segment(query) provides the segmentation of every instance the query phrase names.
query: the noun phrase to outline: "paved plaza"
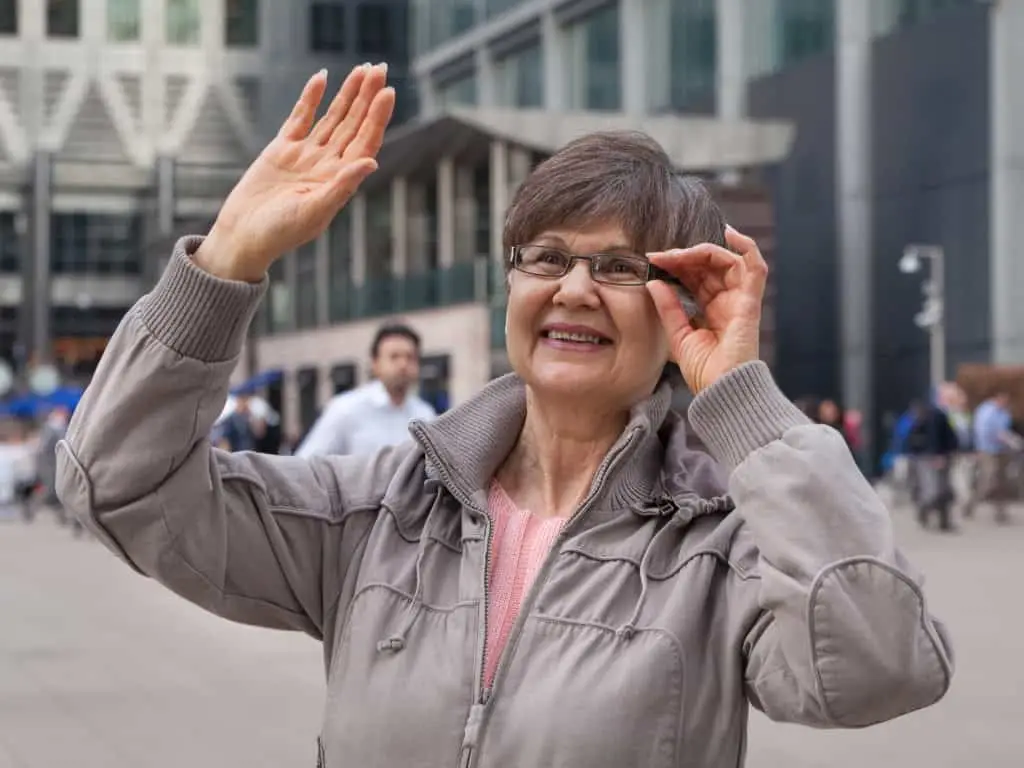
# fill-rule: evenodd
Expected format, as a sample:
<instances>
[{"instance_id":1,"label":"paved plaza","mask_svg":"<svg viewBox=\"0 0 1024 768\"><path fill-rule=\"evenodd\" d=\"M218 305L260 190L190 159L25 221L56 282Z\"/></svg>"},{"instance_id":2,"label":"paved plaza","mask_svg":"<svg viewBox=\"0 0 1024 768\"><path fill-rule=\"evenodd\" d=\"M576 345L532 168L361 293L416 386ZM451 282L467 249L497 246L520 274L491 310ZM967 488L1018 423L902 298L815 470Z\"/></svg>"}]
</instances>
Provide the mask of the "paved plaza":
<instances>
[{"instance_id":1,"label":"paved plaza","mask_svg":"<svg viewBox=\"0 0 1024 768\"><path fill-rule=\"evenodd\" d=\"M12 519L0 522L0 768L167 768L185 766L313 766L323 689L321 647L303 636L243 627L213 618L147 580L137 576L90 539L77 539L45 518L30 527ZM923 766L930 768L1018 768L1024 764L1024 617L1020 563L1024 554L1024 523L997 528L983 510L956 535L944 536L918 531L905 511L896 515L903 546L927 575L932 608L952 626L958 667L953 690L939 706L880 727L856 732L827 732L774 724L754 716L748 764L751 768L875 768Z\"/></svg>"}]
</instances>

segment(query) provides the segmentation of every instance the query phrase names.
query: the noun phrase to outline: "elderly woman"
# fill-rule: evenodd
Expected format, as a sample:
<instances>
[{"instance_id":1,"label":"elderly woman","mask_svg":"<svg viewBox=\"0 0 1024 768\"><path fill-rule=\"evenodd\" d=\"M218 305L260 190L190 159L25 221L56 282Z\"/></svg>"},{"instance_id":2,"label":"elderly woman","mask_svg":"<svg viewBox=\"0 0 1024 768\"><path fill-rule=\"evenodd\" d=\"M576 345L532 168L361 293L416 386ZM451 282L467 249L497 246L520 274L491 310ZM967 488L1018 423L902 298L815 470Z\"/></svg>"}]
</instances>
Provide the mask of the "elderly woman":
<instances>
[{"instance_id":1,"label":"elderly woman","mask_svg":"<svg viewBox=\"0 0 1024 768\"><path fill-rule=\"evenodd\" d=\"M754 242L727 227L699 184L678 177L658 145L634 135L598 135L576 141L535 170L516 193L504 227L508 254L508 353L515 371L431 424L412 423L412 441L370 456L306 459L215 451L205 438L219 413L270 263L321 232L371 172L395 101L383 65L353 70L322 117L313 124L326 82L323 72L310 79L290 118L232 191L208 237L184 237L159 285L127 313L58 451L60 496L118 556L191 601L232 621L304 631L323 641L328 691L318 750L323 766L737 766L743 761L749 703L776 719L824 727L859 727L886 720L937 702L950 684L951 656L943 628L927 613L918 578L895 547L890 517L833 429L812 424L782 395L758 357L759 316L767 268ZM671 359L695 394L689 418L710 455L691 450L662 373ZM680 299L682 286L689 287L704 314L692 323Z\"/></svg>"}]
</instances>

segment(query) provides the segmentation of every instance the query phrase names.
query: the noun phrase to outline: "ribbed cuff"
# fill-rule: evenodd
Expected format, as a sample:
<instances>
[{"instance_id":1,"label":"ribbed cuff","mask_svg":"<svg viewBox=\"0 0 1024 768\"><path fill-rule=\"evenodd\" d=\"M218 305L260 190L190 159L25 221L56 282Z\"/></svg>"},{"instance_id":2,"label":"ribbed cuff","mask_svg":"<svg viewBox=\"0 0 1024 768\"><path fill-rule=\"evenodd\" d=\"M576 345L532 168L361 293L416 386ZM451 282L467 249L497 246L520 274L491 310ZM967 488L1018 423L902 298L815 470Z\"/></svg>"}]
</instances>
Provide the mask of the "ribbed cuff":
<instances>
[{"instance_id":1,"label":"ribbed cuff","mask_svg":"<svg viewBox=\"0 0 1024 768\"><path fill-rule=\"evenodd\" d=\"M716 458L732 469L739 465L752 452L780 438L789 428L812 423L778 388L767 365L761 360L745 364L728 373L696 397L689 408L689 419L697 434Z\"/></svg>"},{"instance_id":2,"label":"ribbed cuff","mask_svg":"<svg viewBox=\"0 0 1024 768\"><path fill-rule=\"evenodd\" d=\"M241 353L248 328L267 286L267 278L258 284L224 280L210 275L195 264L191 257L203 241L202 236L186 236L177 241L168 267L152 292L136 306L143 323L160 342L183 356L209 363L221 362L232 359Z\"/></svg>"}]
</instances>

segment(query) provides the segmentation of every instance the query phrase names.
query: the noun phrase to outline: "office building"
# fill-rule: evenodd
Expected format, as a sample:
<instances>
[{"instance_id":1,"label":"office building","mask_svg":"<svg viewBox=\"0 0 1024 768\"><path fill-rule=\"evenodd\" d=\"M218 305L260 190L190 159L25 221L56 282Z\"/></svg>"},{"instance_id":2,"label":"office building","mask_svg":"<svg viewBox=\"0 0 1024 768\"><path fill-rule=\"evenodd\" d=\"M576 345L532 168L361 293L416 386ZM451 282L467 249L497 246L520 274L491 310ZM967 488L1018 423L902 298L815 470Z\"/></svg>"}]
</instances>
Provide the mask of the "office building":
<instances>
[{"instance_id":1,"label":"office building","mask_svg":"<svg viewBox=\"0 0 1024 768\"><path fill-rule=\"evenodd\" d=\"M87 375L124 311L153 283L176 235L205 229L232 184L288 113L303 82L320 67L329 67L334 84L353 66L367 60L389 60L398 86L404 92L408 20L407 3L387 0L0 0L0 356L20 370L38 359L55 358L66 373Z\"/></svg>"},{"instance_id":2,"label":"office building","mask_svg":"<svg viewBox=\"0 0 1024 768\"><path fill-rule=\"evenodd\" d=\"M580 109L641 114L713 115L723 121L777 119L789 122L796 134L785 158L756 175L770 189L776 224L774 249L776 374L789 395L834 396L865 412L876 436L888 416L928 389L929 335L914 323L922 305L922 274L903 275L897 267L905 245L941 245L945 254L945 374L952 376L964 362L1024 363L1024 264L1013 241L1014 218L1024 211L1024 93L1017 84L1024 69L1024 2L1002 0L495 0L414 0L414 66L423 110L519 108Z\"/></svg>"}]
</instances>

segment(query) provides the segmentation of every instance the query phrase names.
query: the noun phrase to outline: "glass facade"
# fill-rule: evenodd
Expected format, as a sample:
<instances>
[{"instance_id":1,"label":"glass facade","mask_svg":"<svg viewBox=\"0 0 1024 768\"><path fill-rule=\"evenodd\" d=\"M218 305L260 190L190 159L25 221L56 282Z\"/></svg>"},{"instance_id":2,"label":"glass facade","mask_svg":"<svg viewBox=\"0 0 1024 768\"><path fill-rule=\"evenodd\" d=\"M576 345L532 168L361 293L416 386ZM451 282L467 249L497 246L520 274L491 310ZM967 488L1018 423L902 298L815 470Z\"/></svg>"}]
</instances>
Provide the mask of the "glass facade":
<instances>
[{"instance_id":1,"label":"glass facade","mask_svg":"<svg viewBox=\"0 0 1024 768\"><path fill-rule=\"evenodd\" d=\"M200 39L201 18L199 4L199 0L167 0L165 22L166 43L173 45L197 45Z\"/></svg>"},{"instance_id":2,"label":"glass facade","mask_svg":"<svg viewBox=\"0 0 1024 768\"><path fill-rule=\"evenodd\" d=\"M75 38L79 37L80 13L79 0L46 0L46 24L47 36L53 38Z\"/></svg>"},{"instance_id":3,"label":"glass facade","mask_svg":"<svg viewBox=\"0 0 1024 768\"><path fill-rule=\"evenodd\" d=\"M620 19L618 4L605 7L566 28L564 37L568 107L572 109L593 110L617 110L621 108L621 63L619 33Z\"/></svg>"},{"instance_id":4,"label":"glass facade","mask_svg":"<svg viewBox=\"0 0 1024 768\"><path fill-rule=\"evenodd\" d=\"M310 28L310 49L315 52L343 52L347 49L346 40L346 6L337 2L315 2L311 5L309 18Z\"/></svg>"},{"instance_id":5,"label":"glass facade","mask_svg":"<svg viewBox=\"0 0 1024 768\"><path fill-rule=\"evenodd\" d=\"M543 106L544 96L544 57L540 40L518 50L495 61L494 67L496 99L499 106L525 108L538 108Z\"/></svg>"},{"instance_id":6,"label":"glass facade","mask_svg":"<svg viewBox=\"0 0 1024 768\"><path fill-rule=\"evenodd\" d=\"M259 45L259 0L225 0L225 45L232 47L254 47Z\"/></svg>"},{"instance_id":7,"label":"glass facade","mask_svg":"<svg viewBox=\"0 0 1024 768\"><path fill-rule=\"evenodd\" d=\"M137 214L55 213L51 215L52 270L56 274L135 275L141 274L143 258L141 216Z\"/></svg>"},{"instance_id":8,"label":"glass facade","mask_svg":"<svg viewBox=\"0 0 1024 768\"><path fill-rule=\"evenodd\" d=\"M0 273L19 273L21 266L21 239L18 234L17 219L18 214L11 211L0 212Z\"/></svg>"},{"instance_id":9,"label":"glass facade","mask_svg":"<svg viewBox=\"0 0 1024 768\"><path fill-rule=\"evenodd\" d=\"M296 327L300 329L317 327L319 320L319 296L317 276L317 243L314 241L301 246L294 256L296 273L295 296Z\"/></svg>"},{"instance_id":10,"label":"glass facade","mask_svg":"<svg viewBox=\"0 0 1024 768\"><path fill-rule=\"evenodd\" d=\"M835 0L773 0L762 4L750 4L751 11L745 18L745 35L750 59L749 74L753 76L767 75L799 62L809 57L830 51L834 48L836 16Z\"/></svg>"},{"instance_id":11,"label":"glass facade","mask_svg":"<svg viewBox=\"0 0 1024 768\"><path fill-rule=\"evenodd\" d=\"M107 0L107 38L113 42L136 42L140 39L141 31L141 0Z\"/></svg>"},{"instance_id":12,"label":"glass facade","mask_svg":"<svg viewBox=\"0 0 1024 768\"><path fill-rule=\"evenodd\" d=\"M488 19L494 18L517 6L522 4L525 0L484 0L484 8L485 14Z\"/></svg>"},{"instance_id":13,"label":"glass facade","mask_svg":"<svg viewBox=\"0 0 1024 768\"><path fill-rule=\"evenodd\" d=\"M649 89L649 109L653 112L685 112L708 111L714 104L717 59L716 0L652 0L648 5L648 45L646 75Z\"/></svg>"},{"instance_id":14,"label":"glass facade","mask_svg":"<svg viewBox=\"0 0 1024 768\"><path fill-rule=\"evenodd\" d=\"M872 5L872 12L874 31L879 36L917 25L934 15L948 10L974 4L978 0L868 0Z\"/></svg>"},{"instance_id":15,"label":"glass facade","mask_svg":"<svg viewBox=\"0 0 1024 768\"><path fill-rule=\"evenodd\" d=\"M476 11L477 7L477 0L412 0L412 11L416 34L414 43L415 53L425 53L454 38L473 27L478 20Z\"/></svg>"},{"instance_id":16,"label":"glass facade","mask_svg":"<svg viewBox=\"0 0 1024 768\"><path fill-rule=\"evenodd\" d=\"M475 72L442 84L438 90L438 102L441 107L458 105L471 106L476 105L478 96L477 89L477 78Z\"/></svg>"},{"instance_id":17,"label":"glass facade","mask_svg":"<svg viewBox=\"0 0 1024 768\"><path fill-rule=\"evenodd\" d=\"M328 270L329 293L328 298L328 315L330 322L338 322L350 319L353 315L352 301L353 297L351 245L351 216L349 208L343 208L331 223L328 232L328 247L329 251Z\"/></svg>"},{"instance_id":18,"label":"glass facade","mask_svg":"<svg viewBox=\"0 0 1024 768\"><path fill-rule=\"evenodd\" d=\"M374 313L380 312L382 307L391 306L392 270L392 251L391 192L389 187L366 194L366 260L365 285L359 297L364 306L359 309Z\"/></svg>"},{"instance_id":19,"label":"glass facade","mask_svg":"<svg viewBox=\"0 0 1024 768\"><path fill-rule=\"evenodd\" d=\"M18 31L18 0L0 0L0 35L17 35Z\"/></svg>"}]
</instances>

